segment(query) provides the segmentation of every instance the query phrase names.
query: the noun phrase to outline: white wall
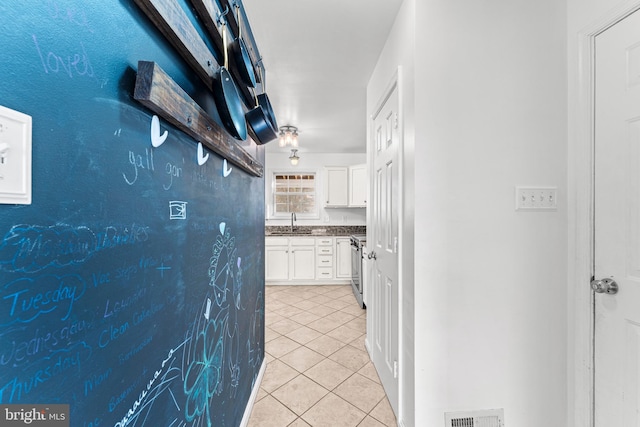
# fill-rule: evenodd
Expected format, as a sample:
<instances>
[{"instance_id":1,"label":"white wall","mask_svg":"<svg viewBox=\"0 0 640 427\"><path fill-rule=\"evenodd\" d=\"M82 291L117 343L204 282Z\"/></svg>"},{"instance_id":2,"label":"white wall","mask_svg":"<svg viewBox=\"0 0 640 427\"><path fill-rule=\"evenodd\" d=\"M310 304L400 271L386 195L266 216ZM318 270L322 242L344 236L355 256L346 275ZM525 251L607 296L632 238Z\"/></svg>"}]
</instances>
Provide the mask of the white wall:
<instances>
[{"instance_id":1,"label":"white wall","mask_svg":"<svg viewBox=\"0 0 640 427\"><path fill-rule=\"evenodd\" d=\"M302 151L298 153L300 157L299 165L291 166L287 153L267 153L265 163L266 185L265 198L267 205L265 211L269 212L272 192L270 175L275 171L316 172L317 186L317 194L320 205L319 217L315 219L298 218L295 224L302 225L366 225L366 210L362 208L352 208L338 209L332 208L324 209L324 176L323 167L328 166L347 166L366 163L366 157L365 153L307 153ZM264 223L268 226L289 225L291 219L267 219Z\"/></svg>"},{"instance_id":2,"label":"white wall","mask_svg":"<svg viewBox=\"0 0 640 427\"><path fill-rule=\"evenodd\" d=\"M386 49L368 87L368 106L384 88L399 61L409 81L404 84L405 132L405 180L407 196L403 237L415 231L415 242L405 238L402 247L404 261L413 267L413 274L404 275L403 290L414 298L415 403L403 403L404 412L415 406L415 416L401 414L404 426L444 426L444 411L504 408L507 425L520 427L567 426L567 197L567 50L566 3L555 0L498 0L454 2L447 0L406 0ZM515 212L514 187L518 185L558 186L559 206L556 212ZM413 36L404 30L411 15L415 18ZM416 65L405 52L412 49Z\"/></svg>"}]
</instances>

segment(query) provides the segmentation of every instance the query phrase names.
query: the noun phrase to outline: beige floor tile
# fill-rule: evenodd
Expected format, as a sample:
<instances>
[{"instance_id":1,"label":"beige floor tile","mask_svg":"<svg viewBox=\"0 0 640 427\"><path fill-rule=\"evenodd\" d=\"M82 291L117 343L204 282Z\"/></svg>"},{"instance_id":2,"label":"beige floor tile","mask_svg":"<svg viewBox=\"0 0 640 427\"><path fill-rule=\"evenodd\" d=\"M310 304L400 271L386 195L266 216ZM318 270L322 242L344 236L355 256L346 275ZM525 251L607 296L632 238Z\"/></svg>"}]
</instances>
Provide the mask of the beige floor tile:
<instances>
[{"instance_id":1,"label":"beige floor tile","mask_svg":"<svg viewBox=\"0 0 640 427\"><path fill-rule=\"evenodd\" d=\"M280 358L280 360L297 370L298 372L303 373L323 360L324 356L306 347L299 347L299 348L291 352Z\"/></svg>"},{"instance_id":2,"label":"beige floor tile","mask_svg":"<svg viewBox=\"0 0 640 427\"><path fill-rule=\"evenodd\" d=\"M304 312L291 317L291 321L292 320L299 323L303 325L306 325L321 318L323 316L319 316L315 314L314 314L307 311Z\"/></svg>"},{"instance_id":3,"label":"beige floor tile","mask_svg":"<svg viewBox=\"0 0 640 427\"><path fill-rule=\"evenodd\" d=\"M342 325L342 323L338 321L332 319L332 315L319 319L313 322L308 323L307 326L320 332L324 334Z\"/></svg>"},{"instance_id":4,"label":"beige floor tile","mask_svg":"<svg viewBox=\"0 0 640 427\"><path fill-rule=\"evenodd\" d=\"M300 418L298 418L292 423L287 427L313 427Z\"/></svg>"},{"instance_id":5,"label":"beige floor tile","mask_svg":"<svg viewBox=\"0 0 640 427\"><path fill-rule=\"evenodd\" d=\"M339 327L326 333L326 335L336 339L346 344L348 344L352 342L359 337L363 336L363 332L355 330L346 326L347 325L343 325Z\"/></svg>"},{"instance_id":6,"label":"beige floor tile","mask_svg":"<svg viewBox=\"0 0 640 427\"><path fill-rule=\"evenodd\" d=\"M368 414L385 425L389 427L393 427L397 425L395 415L391 407L387 398L386 397Z\"/></svg>"},{"instance_id":7,"label":"beige floor tile","mask_svg":"<svg viewBox=\"0 0 640 427\"><path fill-rule=\"evenodd\" d=\"M271 396L267 396L254 405L248 426L253 427L281 427L286 426L292 422L297 418L296 414L283 405Z\"/></svg>"},{"instance_id":8,"label":"beige floor tile","mask_svg":"<svg viewBox=\"0 0 640 427\"><path fill-rule=\"evenodd\" d=\"M341 308L340 307L340 311L350 314L356 317L362 317L366 315L366 309L364 309L360 308L357 304L352 304L345 301L345 305ZM354 301L355 303L355 299L354 297Z\"/></svg>"},{"instance_id":9,"label":"beige floor tile","mask_svg":"<svg viewBox=\"0 0 640 427\"><path fill-rule=\"evenodd\" d=\"M334 394L330 393L303 415L302 418L307 422L314 427L355 427L365 418L366 414L360 410Z\"/></svg>"},{"instance_id":10,"label":"beige floor tile","mask_svg":"<svg viewBox=\"0 0 640 427\"><path fill-rule=\"evenodd\" d=\"M268 327L265 327L265 342L267 343L272 340L281 336L281 334Z\"/></svg>"},{"instance_id":11,"label":"beige floor tile","mask_svg":"<svg viewBox=\"0 0 640 427\"><path fill-rule=\"evenodd\" d=\"M266 307L265 320L265 324L268 326L283 320L287 317L282 316L271 311L267 308Z\"/></svg>"},{"instance_id":12,"label":"beige floor tile","mask_svg":"<svg viewBox=\"0 0 640 427\"><path fill-rule=\"evenodd\" d=\"M321 333L313 329L309 328L303 325L302 327L294 331L287 334L287 337L301 344L305 344L313 340L322 336Z\"/></svg>"},{"instance_id":13,"label":"beige floor tile","mask_svg":"<svg viewBox=\"0 0 640 427\"><path fill-rule=\"evenodd\" d=\"M350 303L340 299L334 299L324 304L325 305L329 307L334 308L338 310L340 310L346 307L350 306ZM355 304L356 306L357 308L357 304Z\"/></svg>"},{"instance_id":14,"label":"beige floor tile","mask_svg":"<svg viewBox=\"0 0 640 427\"><path fill-rule=\"evenodd\" d=\"M382 386L359 374L354 374L333 390L334 393L366 413L369 413L385 396L385 392Z\"/></svg>"},{"instance_id":15,"label":"beige floor tile","mask_svg":"<svg viewBox=\"0 0 640 427\"><path fill-rule=\"evenodd\" d=\"M309 286L267 286L265 291L266 299L265 359L267 367L248 427L356 427L396 427L395 417L364 345L366 328L366 310L358 308L349 285L313 285Z\"/></svg>"},{"instance_id":16,"label":"beige floor tile","mask_svg":"<svg viewBox=\"0 0 640 427\"><path fill-rule=\"evenodd\" d=\"M306 371L304 374L321 385L329 390L332 390L353 374L353 371L329 359L325 359Z\"/></svg>"},{"instance_id":17,"label":"beige floor tile","mask_svg":"<svg viewBox=\"0 0 640 427\"><path fill-rule=\"evenodd\" d=\"M348 344L358 349L363 351L367 351L365 344L366 336L366 334L362 334L361 336L350 342Z\"/></svg>"},{"instance_id":18,"label":"beige floor tile","mask_svg":"<svg viewBox=\"0 0 640 427\"><path fill-rule=\"evenodd\" d=\"M316 315L320 317L324 317L329 315L337 311L337 309L332 308L325 305L318 305L314 307L309 309L308 312Z\"/></svg>"},{"instance_id":19,"label":"beige floor tile","mask_svg":"<svg viewBox=\"0 0 640 427\"><path fill-rule=\"evenodd\" d=\"M324 388L305 376L301 375L290 381L272 393L272 396L298 415L301 415L323 398L329 391Z\"/></svg>"},{"instance_id":20,"label":"beige floor tile","mask_svg":"<svg viewBox=\"0 0 640 427\"><path fill-rule=\"evenodd\" d=\"M268 392L261 387L260 388L256 397L256 402L259 401L265 397L268 396Z\"/></svg>"},{"instance_id":21,"label":"beige floor tile","mask_svg":"<svg viewBox=\"0 0 640 427\"><path fill-rule=\"evenodd\" d=\"M331 337L325 336L327 335L323 335L305 344L305 346L327 357L334 353L340 349L345 346L345 344Z\"/></svg>"},{"instance_id":22,"label":"beige floor tile","mask_svg":"<svg viewBox=\"0 0 640 427\"><path fill-rule=\"evenodd\" d=\"M332 360L348 368L354 372L358 371L370 361L368 354L364 351L351 346L345 346L328 357Z\"/></svg>"},{"instance_id":23,"label":"beige floor tile","mask_svg":"<svg viewBox=\"0 0 640 427\"><path fill-rule=\"evenodd\" d=\"M356 330L360 331L364 333L366 330L366 317L355 317L354 319L346 323L345 326L349 327Z\"/></svg>"},{"instance_id":24,"label":"beige floor tile","mask_svg":"<svg viewBox=\"0 0 640 427\"><path fill-rule=\"evenodd\" d=\"M307 310L317 305L316 303L307 299L308 300L306 300L293 304L296 307L306 311Z\"/></svg>"},{"instance_id":25,"label":"beige floor tile","mask_svg":"<svg viewBox=\"0 0 640 427\"><path fill-rule=\"evenodd\" d=\"M368 363L361 368L358 372L360 374L379 384L381 383L375 367L371 361L368 362Z\"/></svg>"},{"instance_id":26,"label":"beige floor tile","mask_svg":"<svg viewBox=\"0 0 640 427\"><path fill-rule=\"evenodd\" d=\"M331 314L330 318L341 323L342 324L344 324L351 321L357 317L343 311L335 311L337 312Z\"/></svg>"},{"instance_id":27,"label":"beige floor tile","mask_svg":"<svg viewBox=\"0 0 640 427\"><path fill-rule=\"evenodd\" d=\"M284 355L294 350L300 346L300 344L290 339L285 336L281 336L265 344L266 351L277 359Z\"/></svg>"},{"instance_id":28,"label":"beige floor tile","mask_svg":"<svg viewBox=\"0 0 640 427\"><path fill-rule=\"evenodd\" d=\"M331 298L327 297L328 296L321 294L319 294L309 299L311 301L316 303L317 304L323 304L331 300Z\"/></svg>"},{"instance_id":29,"label":"beige floor tile","mask_svg":"<svg viewBox=\"0 0 640 427\"><path fill-rule=\"evenodd\" d=\"M282 335L286 335L291 332L303 326L299 323L294 321L289 318L287 318L273 324L269 327L276 332Z\"/></svg>"},{"instance_id":30,"label":"beige floor tile","mask_svg":"<svg viewBox=\"0 0 640 427\"><path fill-rule=\"evenodd\" d=\"M299 375L299 372L285 363L279 360L274 360L267 365L266 371L262 381L261 386L266 391L270 393L285 384L292 379Z\"/></svg>"},{"instance_id":31,"label":"beige floor tile","mask_svg":"<svg viewBox=\"0 0 640 427\"><path fill-rule=\"evenodd\" d=\"M277 314L286 317L284 318L289 318L297 314L299 314L305 312L306 310L301 309L292 305L287 305L274 312Z\"/></svg>"},{"instance_id":32,"label":"beige floor tile","mask_svg":"<svg viewBox=\"0 0 640 427\"><path fill-rule=\"evenodd\" d=\"M371 416L367 415L363 421L359 424L358 423L358 427L386 427L386 426L373 418Z\"/></svg>"}]
</instances>

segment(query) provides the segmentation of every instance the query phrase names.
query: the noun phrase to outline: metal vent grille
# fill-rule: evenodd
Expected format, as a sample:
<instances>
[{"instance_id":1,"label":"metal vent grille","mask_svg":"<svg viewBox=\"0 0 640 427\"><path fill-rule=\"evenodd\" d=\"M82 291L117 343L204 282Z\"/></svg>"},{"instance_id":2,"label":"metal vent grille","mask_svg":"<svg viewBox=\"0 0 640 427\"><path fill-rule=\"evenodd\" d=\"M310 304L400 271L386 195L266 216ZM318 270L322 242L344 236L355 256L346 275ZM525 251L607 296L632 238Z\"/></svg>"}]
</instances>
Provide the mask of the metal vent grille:
<instances>
[{"instance_id":1,"label":"metal vent grille","mask_svg":"<svg viewBox=\"0 0 640 427\"><path fill-rule=\"evenodd\" d=\"M504 422L504 409L496 409L494 410L475 411L451 413L445 413L446 427L505 427Z\"/></svg>"}]
</instances>

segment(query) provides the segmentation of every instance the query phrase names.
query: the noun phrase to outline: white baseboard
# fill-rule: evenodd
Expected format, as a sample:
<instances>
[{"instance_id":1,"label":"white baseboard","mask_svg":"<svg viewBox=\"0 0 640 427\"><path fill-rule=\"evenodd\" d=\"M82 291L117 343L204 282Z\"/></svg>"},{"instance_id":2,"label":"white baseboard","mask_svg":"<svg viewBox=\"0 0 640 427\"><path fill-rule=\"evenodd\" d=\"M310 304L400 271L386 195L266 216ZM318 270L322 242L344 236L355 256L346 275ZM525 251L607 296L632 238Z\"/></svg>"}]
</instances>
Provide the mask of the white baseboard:
<instances>
[{"instance_id":1,"label":"white baseboard","mask_svg":"<svg viewBox=\"0 0 640 427\"><path fill-rule=\"evenodd\" d=\"M250 419L254 404L255 404L262 380L265 373L267 364L266 360L263 360L261 367L257 376L248 402L241 422L240 427L247 427Z\"/></svg>"}]
</instances>

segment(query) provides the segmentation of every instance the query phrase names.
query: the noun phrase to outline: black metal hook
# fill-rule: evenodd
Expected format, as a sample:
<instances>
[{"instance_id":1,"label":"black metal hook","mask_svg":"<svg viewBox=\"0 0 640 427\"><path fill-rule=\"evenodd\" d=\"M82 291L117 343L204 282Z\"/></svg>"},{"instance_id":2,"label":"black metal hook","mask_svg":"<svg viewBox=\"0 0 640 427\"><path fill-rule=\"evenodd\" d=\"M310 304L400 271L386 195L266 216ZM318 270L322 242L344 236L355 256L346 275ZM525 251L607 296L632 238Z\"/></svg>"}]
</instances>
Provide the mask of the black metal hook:
<instances>
[{"instance_id":1,"label":"black metal hook","mask_svg":"<svg viewBox=\"0 0 640 427\"><path fill-rule=\"evenodd\" d=\"M217 19L216 21L218 25L222 25L222 18L226 16L229 12L229 6L225 4L225 8L224 12L218 14Z\"/></svg>"}]
</instances>

